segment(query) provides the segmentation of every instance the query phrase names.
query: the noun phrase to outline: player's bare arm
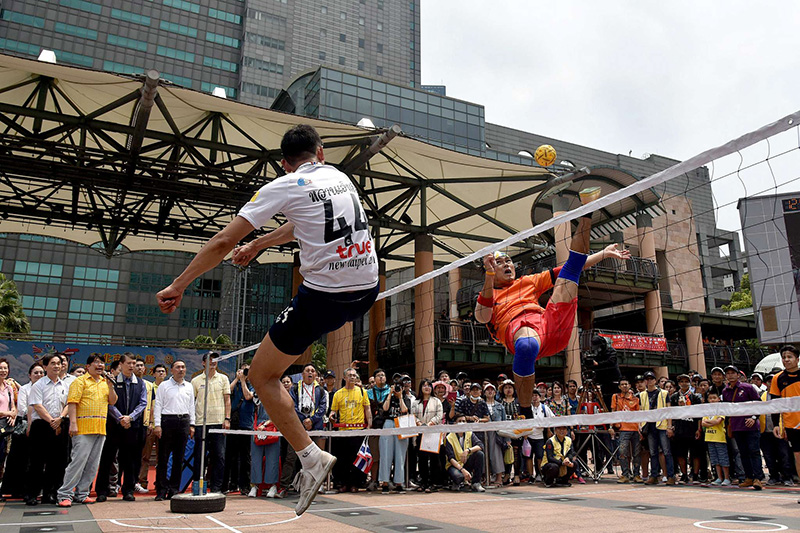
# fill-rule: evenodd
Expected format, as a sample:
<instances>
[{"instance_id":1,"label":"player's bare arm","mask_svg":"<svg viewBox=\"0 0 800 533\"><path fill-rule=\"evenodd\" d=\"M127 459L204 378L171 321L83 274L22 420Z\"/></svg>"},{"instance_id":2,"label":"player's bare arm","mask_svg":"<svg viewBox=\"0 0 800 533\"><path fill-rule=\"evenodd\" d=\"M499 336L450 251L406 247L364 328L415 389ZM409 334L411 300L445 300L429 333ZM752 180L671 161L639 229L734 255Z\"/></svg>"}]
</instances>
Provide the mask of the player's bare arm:
<instances>
[{"instance_id":1,"label":"player's bare arm","mask_svg":"<svg viewBox=\"0 0 800 533\"><path fill-rule=\"evenodd\" d=\"M495 276L495 271L497 267L497 263L494 256L490 254L484 257L483 260L485 271L485 279L476 308L475 315L477 322L486 324L491 321L493 310L491 303L493 295Z\"/></svg>"},{"instance_id":2,"label":"player's bare arm","mask_svg":"<svg viewBox=\"0 0 800 533\"><path fill-rule=\"evenodd\" d=\"M204 245L200 251L181 274L176 278L170 286L157 293L157 300L159 307L163 313L171 313L175 311L181 302L184 291L196 278L216 267L234 248L236 244L255 229L244 217L236 216L227 226L221 230Z\"/></svg>"},{"instance_id":3,"label":"player's bare arm","mask_svg":"<svg viewBox=\"0 0 800 533\"><path fill-rule=\"evenodd\" d=\"M244 266L248 265L262 250L274 246L285 244L294 240L294 224L289 221L275 230L264 235L244 245L235 248L233 252L232 260L234 264Z\"/></svg>"},{"instance_id":4,"label":"player's bare arm","mask_svg":"<svg viewBox=\"0 0 800 533\"><path fill-rule=\"evenodd\" d=\"M588 257L584 266L584 269L592 267L604 259L611 258L622 260L631 258L631 254L629 250L619 248L618 244L615 243L605 247L602 251L592 254Z\"/></svg>"}]
</instances>

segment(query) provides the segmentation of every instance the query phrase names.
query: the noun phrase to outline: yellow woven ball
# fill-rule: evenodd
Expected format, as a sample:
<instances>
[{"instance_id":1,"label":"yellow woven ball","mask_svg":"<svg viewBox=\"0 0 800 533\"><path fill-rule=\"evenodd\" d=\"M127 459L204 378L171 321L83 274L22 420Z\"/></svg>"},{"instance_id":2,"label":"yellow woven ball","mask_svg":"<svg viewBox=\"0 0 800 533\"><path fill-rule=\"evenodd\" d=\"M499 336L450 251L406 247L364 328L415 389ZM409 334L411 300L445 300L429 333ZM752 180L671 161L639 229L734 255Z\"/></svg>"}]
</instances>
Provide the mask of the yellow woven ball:
<instances>
[{"instance_id":1,"label":"yellow woven ball","mask_svg":"<svg viewBox=\"0 0 800 533\"><path fill-rule=\"evenodd\" d=\"M534 154L534 159L539 165L543 167L547 167L553 164L557 158L557 154L555 149L550 145L540 145L536 150Z\"/></svg>"}]
</instances>

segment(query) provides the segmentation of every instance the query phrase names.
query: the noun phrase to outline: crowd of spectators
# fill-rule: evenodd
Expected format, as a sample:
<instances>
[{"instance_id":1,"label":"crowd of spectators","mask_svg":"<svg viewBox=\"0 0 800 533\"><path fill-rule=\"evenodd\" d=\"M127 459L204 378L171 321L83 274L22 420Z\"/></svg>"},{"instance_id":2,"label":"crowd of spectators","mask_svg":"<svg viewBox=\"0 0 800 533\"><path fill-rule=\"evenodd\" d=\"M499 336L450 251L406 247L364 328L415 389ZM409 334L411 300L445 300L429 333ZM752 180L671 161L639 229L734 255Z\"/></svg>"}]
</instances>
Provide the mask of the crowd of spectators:
<instances>
[{"instance_id":1,"label":"crowd of spectators","mask_svg":"<svg viewBox=\"0 0 800 533\"><path fill-rule=\"evenodd\" d=\"M346 369L339 389L334 371L319 375L314 365L306 364L296 384L289 375L281 379L306 430L347 431L368 428L442 426L441 434L433 438L393 436L317 438L319 446L331 449L338 459L327 489L342 492L374 491L386 494L412 490L427 493L445 489L483 492L486 488L527 483L555 487L612 474L618 483L691 484L761 489L764 485L795 485L800 457L800 412L763 416L688 418L645 423L537 428L530 431L463 431L458 425L522 419L515 383L505 374L473 381L464 371L452 377L442 369L434 382L423 378L415 390L410 376L377 370L364 381L355 367ZM34 505L45 503L68 507L75 503L102 502L120 495L124 501L134 501L137 495L152 494L158 502L186 490L185 468L192 467L192 479L199 480L204 420L208 429L275 430L248 377L249 364L241 365L232 381L217 369L217 360L203 357L203 372L187 381L185 361L154 366L146 379L145 362L126 352L108 368L98 354L68 374L68 357L50 353L29 368L29 382L21 385L8 378L8 363L0 358L0 465L5 465L0 494ZM780 350L785 370L765 376L754 374L748 379L734 366L712 368L709 379L691 371L672 380L649 371L630 379L623 376L614 392L581 389L576 381L539 383L530 398L534 420L574 414L645 410L719 402L765 401L773 398L800 396L798 350L788 345ZM295 450L278 436L206 433L204 478L212 492L236 492L249 497L283 498L292 490L300 468ZM157 457L154 488L147 484L153 454Z\"/></svg>"}]
</instances>

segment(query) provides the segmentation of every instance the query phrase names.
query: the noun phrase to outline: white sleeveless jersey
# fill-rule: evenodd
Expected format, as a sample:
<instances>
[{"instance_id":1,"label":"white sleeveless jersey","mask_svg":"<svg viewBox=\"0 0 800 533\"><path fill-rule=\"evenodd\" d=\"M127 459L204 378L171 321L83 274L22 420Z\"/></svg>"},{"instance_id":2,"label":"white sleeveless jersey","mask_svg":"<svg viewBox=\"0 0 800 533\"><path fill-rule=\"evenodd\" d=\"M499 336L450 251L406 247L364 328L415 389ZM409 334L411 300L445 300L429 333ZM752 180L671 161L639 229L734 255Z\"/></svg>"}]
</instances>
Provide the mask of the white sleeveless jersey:
<instances>
[{"instance_id":1,"label":"white sleeveless jersey","mask_svg":"<svg viewBox=\"0 0 800 533\"><path fill-rule=\"evenodd\" d=\"M294 226L294 235L300 246L300 271L308 288L329 292L345 292L373 288L378 282L378 265L375 247L356 188L345 174L331 166L315 163L304 163L295 172L277 178L257 191L248 203L240 210L239 215L247 220L256 228L263 227L276 213L282 213Z\"/></svg>"}]
</instances>

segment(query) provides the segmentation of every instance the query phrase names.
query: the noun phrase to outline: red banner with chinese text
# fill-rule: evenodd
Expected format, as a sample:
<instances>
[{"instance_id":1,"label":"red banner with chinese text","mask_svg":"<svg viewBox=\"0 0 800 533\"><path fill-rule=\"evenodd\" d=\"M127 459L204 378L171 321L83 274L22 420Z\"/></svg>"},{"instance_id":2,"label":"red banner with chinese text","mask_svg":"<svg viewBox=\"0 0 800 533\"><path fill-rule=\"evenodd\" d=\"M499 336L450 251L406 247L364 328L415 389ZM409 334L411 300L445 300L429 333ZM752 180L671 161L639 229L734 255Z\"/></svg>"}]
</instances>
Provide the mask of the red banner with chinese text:
<instances>
[{"instance_id":1,"label":"red banner with chinese text","mask_svg":"<svg viewBox=\"0 0 800 533\"><path fill-rule=\"evenodd\" d=\"M621 350L638 350L645 351L664 352L668 351L666 338L658 336L642 336L626 334L599 334L611 340L611 344L614 349Z\"/></svg>"}]
</instances>

